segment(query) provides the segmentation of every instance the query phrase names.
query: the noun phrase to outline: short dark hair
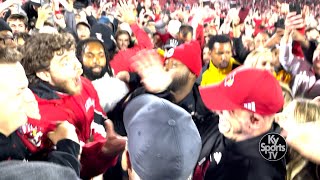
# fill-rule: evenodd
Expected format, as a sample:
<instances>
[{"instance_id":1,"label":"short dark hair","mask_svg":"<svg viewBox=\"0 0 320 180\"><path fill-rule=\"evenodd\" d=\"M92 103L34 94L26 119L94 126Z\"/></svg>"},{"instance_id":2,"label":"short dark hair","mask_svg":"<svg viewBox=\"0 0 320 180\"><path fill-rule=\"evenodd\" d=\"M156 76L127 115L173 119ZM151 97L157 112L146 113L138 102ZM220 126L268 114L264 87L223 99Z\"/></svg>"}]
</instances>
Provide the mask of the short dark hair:
<instances>
[{"instance_id":1,"label":"short dark hair","mask_svg":"<svg viewBox=\"0 0 320 180\"><path fill-rule=\"evenodd\" d=\"M209 49L212 50L213 47L215 43L230 43L231 46L232 44L231 40L228 35L214 35L216 36L211 36L209 41L208 44Z\"/></svg>"},{"instance_id":2,"label":"short dark hair","mask_svg":"<svg viewBox=\"0 0 320 180\"><path fill-rule=\"evenodd\" d=\"M66 51L70 50L75 47L75 42L73 37L70 33L52 34L39 33L34 35L26 42L24 47L22 50L24 56L22 60L22 64L25 68L26 74L29 80L30 84L33 84L39 82L39 78L36 75L37 72L41 70L45 70L49 69L51 61L55 54L55 52L61 52L62 54Z\"/></svg>"},{"instance_id":3,"label":"short dark hair","mask_svg":"<svg viewBox=\"0 0 320 180\"><path fill-rule=\"evenodd\" d=\"M9 16L7 20L7 22L8 24L9 22L8 21L13 20L18 20L23 21L23 22L25 25L27 29L28 25L28 18L25 16L18 14L13 14Z\"/></svg>"},{"instance_id":4,"label":"short dark hair","mask_svg":"<svg viewBox=\"0 0 320 180\"><path fill-rule=\"evenodd\" d=\"M189 25L183 24L182 24L179 29L179 33L181 33L183 38L187 37L188 33L192 33L190 34L193 35L193 27Z\"/></svg>"},{"instance_id":5,"label":"short dark hair","mask_svg":"<svg viewBox=\"0 0 320 180\"><path fill-rule=\"evenodd\" d=\"M20 62L22 58L22 54L13 48L5 47L1 47L0 50L0 64L13 64L17 62Z\"/></svg>"}]
</instances>

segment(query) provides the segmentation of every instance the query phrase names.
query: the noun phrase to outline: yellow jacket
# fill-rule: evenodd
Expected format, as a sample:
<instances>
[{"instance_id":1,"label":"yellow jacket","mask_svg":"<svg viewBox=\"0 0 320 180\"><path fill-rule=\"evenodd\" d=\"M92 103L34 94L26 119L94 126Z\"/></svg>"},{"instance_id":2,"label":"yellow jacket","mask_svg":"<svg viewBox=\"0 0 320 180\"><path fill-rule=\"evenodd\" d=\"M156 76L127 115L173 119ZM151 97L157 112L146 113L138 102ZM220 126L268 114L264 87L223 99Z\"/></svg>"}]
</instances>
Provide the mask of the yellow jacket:
<instances>
[{"instance_id":1,"label":"yellow jacket","mask_svg":"<svg viewBox=\"0 0 320 180\"><path fill-rule=\"evenodd\" d=\"M224 69L219 69L214 66L211 60L209 66L209 68L203 73L202 77L201 86L207 86L213 84L219 83L234 69L239 66L240 66L240 63L238 62L233 58L231 58L228 67Z\"/></svg>"}]
</instances>

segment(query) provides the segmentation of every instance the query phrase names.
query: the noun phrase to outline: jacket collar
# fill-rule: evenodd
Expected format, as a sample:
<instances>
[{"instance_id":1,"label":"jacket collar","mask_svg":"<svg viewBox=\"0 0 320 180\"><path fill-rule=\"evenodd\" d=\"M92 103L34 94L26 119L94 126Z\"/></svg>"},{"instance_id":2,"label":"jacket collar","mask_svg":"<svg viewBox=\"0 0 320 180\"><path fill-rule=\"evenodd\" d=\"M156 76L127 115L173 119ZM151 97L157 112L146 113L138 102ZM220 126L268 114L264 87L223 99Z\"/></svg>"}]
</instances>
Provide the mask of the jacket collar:
<instances>
[{"instance_id":1,"label":"jacket collar","mask_svg":"<svg viewBox=\"0 0 320 180\"><path fill-rule=\"evenodd\" d=\"M218 71L222 73L222 74L226 74L229 73L233 68L234 70L234 64L240 64L232 57L231 56L228 67L224 69L220 69L214 66L212 62L212 60L210 60L209 65L209 71Z\"/></svg>"},{"instance_id":2,"label":"jacket collar","mask_svg":"<svg viewBox=\"0 0 320 180\"><path fill-rule=\"evenodd\" d=\"M60 98L57 92L57 88L54 87L48 83L43 81L41 81L35 84L30 85L29 87L32 91L35 94L39 97L43 99L51 100L54 99L60 99Z\"/></svg>"}]
</instances>

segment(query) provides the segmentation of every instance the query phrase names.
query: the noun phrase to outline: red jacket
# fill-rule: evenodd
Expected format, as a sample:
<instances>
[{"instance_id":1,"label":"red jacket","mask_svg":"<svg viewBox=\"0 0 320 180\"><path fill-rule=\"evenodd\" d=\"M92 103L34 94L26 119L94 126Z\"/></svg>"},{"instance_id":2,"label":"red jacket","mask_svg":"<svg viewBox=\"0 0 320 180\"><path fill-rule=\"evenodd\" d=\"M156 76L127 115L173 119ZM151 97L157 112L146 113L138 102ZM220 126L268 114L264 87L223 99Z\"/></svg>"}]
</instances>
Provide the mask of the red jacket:
<instances>
[{"instance_id":1,"label":"red jacket","mask_svg":"<svg viewBox=\"0 0 320 180\"><path fill-rule=\"evenodd\" d=\"M198 24L196 31L196 40L200 43L201 49L204 48L205 44L204 31L204 26L202 24Z\"/></svg>"},{"instance_id":2,"label":"red jacket","mask_svg":"<svg viewBox=\"0 0 320 180\"><path fill-rule=\"evenodd\" d=\"M81 76L82 84L82 90L80 95L69 95L55 91L50 85L42 82L30 87L34 94L38 102L41 116L41 121L49 121L51 122L67 120L75 126L80 141L84 142L86 144L82 147L81 160L81 177L85 179L93 177L102 173L111 166L115 165L118 157L106 157L101 151L103 145L106 141L103 135L105 132L103 127L100 131L91 127L94 121L98 124L103 124L105 114L101 108L97 93L89 80Z\"/></svg>"},{"instance_id":3,"label":"red jacket","mask_svg":"<svg viewBox=\"0 0 320 180\"><path fill-rule=\"evenodd\" d=\"M153 47L153 45L147 33L143 30L136 24L130 25L131 28L133 33L135 36L138 42L138 44L135 44L134 47L119 51L113 58L110 62L110 64L114 71L114 74L116 74L121 71L128 71L128 72L132 71L130 67L131 63L130 58L135 55L135 54L141 50L146 49L152 49Z\"/></svg>"}]
</instances>

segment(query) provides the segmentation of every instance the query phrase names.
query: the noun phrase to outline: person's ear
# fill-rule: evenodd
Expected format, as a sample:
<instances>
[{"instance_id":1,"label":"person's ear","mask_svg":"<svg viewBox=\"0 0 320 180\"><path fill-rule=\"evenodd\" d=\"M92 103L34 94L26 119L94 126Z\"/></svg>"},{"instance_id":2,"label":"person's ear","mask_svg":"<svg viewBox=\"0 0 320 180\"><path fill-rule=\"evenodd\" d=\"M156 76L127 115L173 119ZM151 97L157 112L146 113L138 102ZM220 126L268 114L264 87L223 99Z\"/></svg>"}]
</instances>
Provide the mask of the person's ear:
<instances>
[{"instance_id":1,"label":"person's ear","mask_svg":"<svg viewBox=\"0 0 320 180\"><path fill-rule=\"evenodd\" d=\"M125 149L123 153L122 154L121 164L122 168L124 171L128 171L129 162L130 160L129 159L129 155L127 150Z\"/></svg>"},{"instance_id":2,"label":"person's ear","mask_svg":"<svg viewBox=\"0 0 320 180\"><path fill-rule=\"evenodd\" d=\"M41 71L36 72L36 76L42 80L46 82L51 82L51 76L50 72L49 72L45 70L41 70Z\"/></svg>"},{"instance_id":3,"label":"person's ear","mask_svg":"<svg viewBox=\"0 0 320 180\"><path fill-rule=\"evenodd\" d=\"M260 129L260 128L265 126L267 122L268 123L269 123L268 118L269 120L269 117L265 117L258 114L252 113L250 117L250 119L249 128L254 130L256 129Z\"/></svg>"}]
</instances>

